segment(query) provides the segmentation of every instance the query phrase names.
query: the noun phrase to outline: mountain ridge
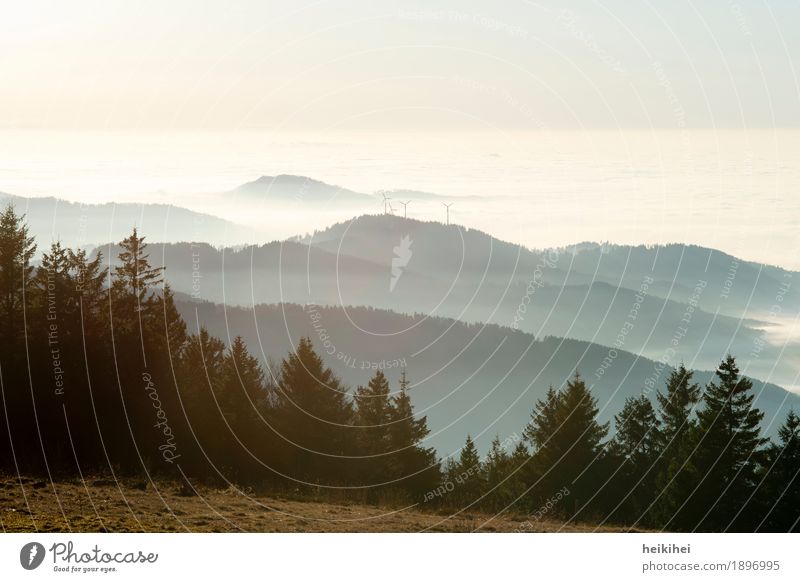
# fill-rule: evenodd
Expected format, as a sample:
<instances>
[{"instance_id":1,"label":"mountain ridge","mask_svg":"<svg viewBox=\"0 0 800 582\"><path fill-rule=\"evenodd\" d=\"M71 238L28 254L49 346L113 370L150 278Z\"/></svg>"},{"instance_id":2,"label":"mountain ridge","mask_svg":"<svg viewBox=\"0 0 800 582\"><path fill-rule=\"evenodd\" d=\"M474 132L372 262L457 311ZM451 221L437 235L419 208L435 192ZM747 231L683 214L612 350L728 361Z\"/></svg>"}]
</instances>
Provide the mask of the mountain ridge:
<instances>
[{"instance_id":1,"label":"mountain ridge","mask_svg":"<svg viewBox=\"0 0 800 582\"><path fill-rule=\"evenodd\" d=\"M396 391L401 370L407 369L417 412L428 416L432 434L430 443L446 455L462 446L464 434L471 433L483 451L496 434L506 436L523 429L537 399L542 398L551 384L559 388L579 370L598 399L601 421L610 420L621 408L625 397L645 393L653 399L654 391L644 391L648 379L661 391L671 366L660 366L653 360L620 349L609 367L598 373L610 349L587 341L547 336L542 338L495 324L462 323L451 318L398 314L389 310L360 307L330 307L290 303L262 304L248 309L195 300L177 294L177 306L194 334L200 325L228 343L239 334L267 368L267 376L274 372L275 358L285 357L303 336L309 336L326 363L350 388L365 384L375 369L383 369ZM800 407L800 396L777 385L754 378L756 405L766 412L764 424L772 435L790 407ZM697 370L694 380L704 384L712 379L714 370Z\"/></svg>"}]
</instances>

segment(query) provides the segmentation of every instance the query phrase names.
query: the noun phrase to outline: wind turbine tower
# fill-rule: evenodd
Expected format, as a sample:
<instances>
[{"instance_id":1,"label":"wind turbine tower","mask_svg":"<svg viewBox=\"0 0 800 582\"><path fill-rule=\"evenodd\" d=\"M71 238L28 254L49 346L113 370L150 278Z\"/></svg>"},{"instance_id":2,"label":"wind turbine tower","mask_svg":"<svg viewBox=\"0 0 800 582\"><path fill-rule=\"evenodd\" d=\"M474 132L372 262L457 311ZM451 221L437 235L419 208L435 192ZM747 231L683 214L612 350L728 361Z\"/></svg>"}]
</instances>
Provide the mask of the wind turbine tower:
<instances>
[{"instance_id":1,"label":"wind turbine tower","mask_svg":"<svg viewBox=\"0 0 800 582\"><path fill-rule=\"evenodd\" d=\"M446 203L442 202L442 203L446 208L446 218L447 216L446 224L449 225L449 211L450 207L455 203Z\"/></svg>"},{"instance_id":2,"label":"wind turbine tower","mask_svg":"<svg viewBox=\"0 0 800 582\"><path fill-rule=\"evenodd\" d=\"M407 207L411 200L404 202L399 202L399 204L403 205L404 209L404 219L407 218Z\"/></svg>"},{"instance_id":3,"label":"wind turbine tower","mask_svg":"<svg viewBox=\"0 0 800 582\"><path fill-rule=\"evenodd\" d=\"M382 198L383 196L384 206L384 214L388 214L390 206L389 201L391 199L385 192L381 192Z\"/></svg>"}]
</instances>

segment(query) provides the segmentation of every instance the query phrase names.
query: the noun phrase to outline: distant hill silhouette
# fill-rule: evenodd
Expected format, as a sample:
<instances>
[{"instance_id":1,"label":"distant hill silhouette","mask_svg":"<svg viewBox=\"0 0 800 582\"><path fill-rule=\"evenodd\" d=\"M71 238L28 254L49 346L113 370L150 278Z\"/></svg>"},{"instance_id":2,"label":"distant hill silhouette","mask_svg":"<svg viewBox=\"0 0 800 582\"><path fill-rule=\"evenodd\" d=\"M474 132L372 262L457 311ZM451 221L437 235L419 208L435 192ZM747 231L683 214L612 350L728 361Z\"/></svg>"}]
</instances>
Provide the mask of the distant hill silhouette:
<instances>
[{"instance_id":1,"label":"distant hill silhouette","mask_svg":"<svg viewBox=\"0 0 800 582\"><path fill-rule=\"evenodd\" d=\"M303 176L289 175L278 175L276 176L263 176L252 182L247 183L236 188L230 194L237 197L256 198L286 203L301 204L341 203L361 205L369 205L375 202L376 198L370 195L360 193L338 186L329 184Z\"/></svg>"},{"instance_id":2,"label":"distant hill silhouette","mask_svg":"<svg viewBox=\"0 0 800 582\"><path fill-rule=\"evenodd\" d=\"M514 327L541 337L549 335L574 338L617 347L655 359L668 358L671 365L683 360L688 364L709 369L728 351L738 354L741 366L749 374L792 386L800 366L796 345L785 346L762 331L771 327L764 319L780 296L780 315L789 323L800 305L796 289L783 281L792 281L793 272L742 261L710 249L678 245L653 248L585 244L549 251L531 250L493 238L480 231L390 216L364 216L291 241L233 249L217 249L205 244L153 244L150 249L153 259L167 267L167 278L175 290L203 299L234 305L286 302L370 306L407 314L422 313ZM410 242L402 265L394 264L399 243L407 236Z\"/></svg>"},{"instance_id":3,"label":"distant hill silhouette","mask_svg":"<svg viewBox=\"0 0 800 582\"><path fill-rule=\"evenodd\" d=\"M233 190L230 194L234 196L263 199L298 204L315 204L330 203L360 205L365 209L372 207L376 203L382 203L382 193L396 201L417 200L444 200L457 198L429 192L402 189L384 190L373 193L363 193L339 186L330 184L305 176L280 174L276 176L262 176L256 180L242 185ZM400 210L401 206L395 202L395 210Z\"/></svg>"},{"instance_id":4,"label":"distant hill silhouette","mask_svg":"<svg viewBox=\"0 0 800 582\"><path fill-rule=\"evenodd\" d=\"M24 197L0 193L0 205L14 204L18 212L26 215L26 221L39 246L49 246L50 241L59 240L67 247L91 247L110 240L119 241L130 233L131 228L135 226L151 241L173 242L202 240L213 245L229 245L252 240L252 234L246 227L206 214L167 204L142 204L124 203L80 204L52 197Z\"/></svg>"}]
</instances>

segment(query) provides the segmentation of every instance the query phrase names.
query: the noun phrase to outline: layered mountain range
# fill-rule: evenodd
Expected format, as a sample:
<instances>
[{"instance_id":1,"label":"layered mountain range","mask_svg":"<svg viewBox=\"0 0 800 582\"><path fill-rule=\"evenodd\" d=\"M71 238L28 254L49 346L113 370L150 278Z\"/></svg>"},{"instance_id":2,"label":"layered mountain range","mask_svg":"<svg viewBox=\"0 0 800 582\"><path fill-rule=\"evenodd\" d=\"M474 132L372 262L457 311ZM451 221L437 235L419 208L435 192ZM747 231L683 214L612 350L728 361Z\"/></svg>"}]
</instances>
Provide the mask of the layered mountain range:
<instances>
[{"instance_id":1,"label":"layered mountain range","mask_svg":"<svg viewBox=\"0 0 800 582\"><path fill-rule=\"evenodd\" d=\"M432 442L443 451L458 447L468 431L483 445L496 433L506 435L522 430L533 405L549 385L560 386L578 370L588 381L600 400L601 417L608 421L621 407L624 397L661 387L671 367L683 361L703 383L727 352L735 355L744 374L757 379L758 403L768 414L765 425L797 403L797 395L780 387L795 389L800 368L800 350L793 327L800 308L797 272L745 261L713 249L689 245L641 246L583 243L561 248L529 249L459 225L408 219L390 214L362 214L309 234L267 243L226 245L226 241L264 240L263 234L214 216L168 205L75 204L52 198L30 199L4 196L26 214L31 232L40 243L60 238L66 245L92 247L114 265L119 248L103 241L119 241L136 225L148 238L151 263L162 266L190 327L204 326L225 340L241 334L265 363L288 352L302 334L311 336L328 362L350 386L365 382L373 369L383 367L394 381L405 366L414 385L415 402L431 419ZM294 176L264 177L225 194L231 198L260 200L259 204L327 205L334 199L346 208L373 204L381 198Z\"/></svg>"}]
</instances>

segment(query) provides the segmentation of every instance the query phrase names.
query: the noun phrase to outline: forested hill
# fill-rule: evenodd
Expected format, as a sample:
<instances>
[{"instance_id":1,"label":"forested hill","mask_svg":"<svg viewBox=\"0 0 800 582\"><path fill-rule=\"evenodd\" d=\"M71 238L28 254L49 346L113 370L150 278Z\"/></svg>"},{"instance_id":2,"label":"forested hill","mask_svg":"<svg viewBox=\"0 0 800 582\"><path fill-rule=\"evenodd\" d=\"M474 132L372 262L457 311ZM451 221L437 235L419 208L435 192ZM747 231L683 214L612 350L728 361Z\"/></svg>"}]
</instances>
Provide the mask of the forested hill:
<instances>
[{"instance_id":1,"label":"forested hill","mask_svg":"<svg viewBox=\"0 0 800 582\"><path fill-rule=\"evenodd\" d=\"M530 250L464 227L385 216L362 216L299 239L233 249L219 249L204 243L150 244L151 260L166 267L165 277L175 290L218 303L241 305L286 302L368 306L408 314L425 313L467 321L512 326L540 337L551 335L618 347L656 361L669 350L674 364L683 359L702 369L713 369L724 352L738 353L749 374L783 385L795 384L800 364L794 356L800 348L791 335L792 323L800 309L800 287L791 283L797 273L743 261L711 249L682 245L656 247L583 244L564 249ZM634 310L635 324L626 329L624 345L619 345L619 335ZM103 247L104 254L114 260L119 248Z\"/></svg>"},{"instance_id":2,"label":"forested hill","mask_svg":"<svg viewBox=\"0 0 800 582\"><path fill-rule=\"evenodd\" d=\"M528 422L534 402L543 397L549 386L562 387L578 370L597 399L602 421L610 420L621 409L626 397L663 390L671 368L621 350L614 350L589 342L553 337L535 339L532 335L501 326L464 323L447 318L402 315L386 310L358 307L337 308L291 304L257 305L254 310L198 301L179 295L176 304L191 330L196 331L198 324L224 340L242 335L251 351L263 360L283 358L303 335L310 337L326 362L351 388L364 383L366 373L381 367L395 384L404 365L407 369L415 404L419 412L427 415L432 432L430 442L443 455L462 447L464 435L470 433L483 451L495 435L506 437ZM773 435L791 407L800 410L800 396L773 384L755 380L756 405L766 412L763 426ZM696 380L702 384L712 379L713 371L697 371Z\"/></svg>"}]
</instances>

